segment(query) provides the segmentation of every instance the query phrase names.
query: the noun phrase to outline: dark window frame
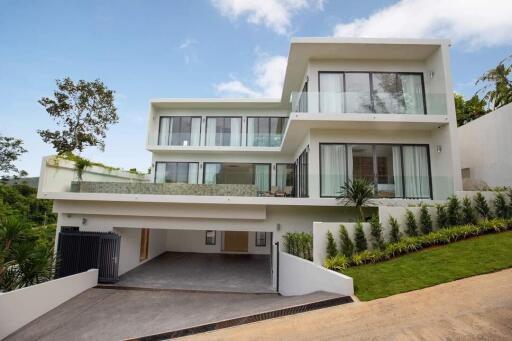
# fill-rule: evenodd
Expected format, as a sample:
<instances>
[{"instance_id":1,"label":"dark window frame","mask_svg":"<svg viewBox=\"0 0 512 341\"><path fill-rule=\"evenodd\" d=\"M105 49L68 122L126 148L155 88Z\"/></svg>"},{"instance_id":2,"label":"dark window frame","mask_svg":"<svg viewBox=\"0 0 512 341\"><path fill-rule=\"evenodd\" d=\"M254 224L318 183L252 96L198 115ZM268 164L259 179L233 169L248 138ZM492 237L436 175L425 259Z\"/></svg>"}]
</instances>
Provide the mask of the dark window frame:
<instances>
[{"instance_id":1,"label":"dark window frame","mask_svg":"<svg viewBox=\"0 0 512 341\"><path fill-rule=\"evenodd\" d=\"M208 119L211 118L239 118L240 120L240 144L237 146L242 146L242 138L243 126L242 128L243 122L243 116L206 116L205 119L205 131L204 146L210 147L212 146L207 145L208 127ZM228 147L232 145L224 146L226 145L219 145L215 144L214 146ZM230 127L230 135L232 131Z\"/></svg>"},{"instance_id":2,"label":"dark window frame","mask_svg":"<svg viewBox=\"0 0 512 341\"><path fill-rule=\"evenodd\" d=\"M215 230L206 230L205 233L205 245L216 245L216 241L217 231ZM209 243L208 240L208 234L209 232L213 232L213 243Z\"/></svg>"},{"instance_id":3,"label":"dark window frame","mask_svg":"<svg viewBox=\"0 0 512 341\"><path fill-rule=\"evenodd\" d=\"M309 145L307 145L302 152L295 161L295 182L294 184L296 197L306 198L309 197L309 164Z\"/></svg>"},{"instance_id":4,"label":"dark window frame","mask_svg":"<svg viewBox=\"0 0 512 341\"><path fill-rule=\"evenodd\" d=\"M257 232L259 231L255 232L255 247L266 247L267 236L267 232ZM263 244L259 244L258 233L264 233Z\"/></svg>"},{"instance_id":5,"label":"dark window frame","mask_svg":"<svg viewBox=\"0 0 512 341\"><path fill-rule=\"evenodd\" d=\"M222 165L229 164L235 164L252 165L253 170L252 179L252 185L255 185L255 181L256 171L255 172L256 165L267 165L269 168L269 174L268 187L267 191L270 191L271 186L272 174L272 167L271 169L272 164L270 163L262 163L232 162L203 162L203 174L202 181L203 185L205 182L205 178L206 174L205 170L207 164L218 164Z\"/></svg>"},{"instance_id":6,"label":"dark window frame","mask_svg":"<svg viewBox=\"0 0 512 341\"><path fill-rule=\"evenodd\" d=\"M183 145L173 145L169 143L170 139L172 139L172 133L169 129L169 138L168 143L163 145L159 144L160 138L162 119L166 118L170 118L171 120L176 117L177 118L190 117L191 119L196 118L200 119L199 143L198 146L201 146L202 125L202 116L198 116L176 115L177 116L172 115L168 115L166 116L160 116L159 119L158 131L157 144L158 146L162 146L173 147L179 146L183 147ZM170 130L170 126L169 124L169 128ZM190 133L191 135L191 131L190 129ZM195 147L197 146L192 146Z\"/></svg>"},{"instance_id":7,"label":"dark window frame","mask_svg":"<svg viewBox=\"0 0 512 341\"><path fill-rule=\"evenodd\" d=\"M263 119L265 118L269 120L268 126L269 128L268 135L269 133L269 143L270 141L271 119L274 118L281 119L283 122L282 126L283 128L281 134L282 136L281 141L281 145L283 140L283 139L289 119L289 117L283 116L247 116L246 119L246 138L245 142L247 147L279 147L277 146L270 146L270 142L268 146L249 146L248 143L249 130L248 132L249 125L248 123L251 118L259 119Z\"/></svg>"},{"instance_id":8,"label":"dark window frame","mask_svg":"<svg viewBox=\"0 0 512 341\"><path fill-rule=\"evenodd\" d=\"M178 164L183 163L188 165L188 169L190 166L190 164L197 164L197 173L196 184L200 183L199 182L199 162L197 161L156 161L155 164L155 168L153 180L153 183L156 183L157 171L158 164L162 164L174 163ZM187 183L189 183L188 173L187 171ZM165 182L163 183L167 183L169 182Z\"/></svg>"},{"instance_id":9,"label":"dark window frame","mask_svg":"<svg viewBox=\"0 0 512 341\"><path fill-rule=\"evenodd\" d=\"M345 74L356 73L363 73L368 75L370 88L369 88L371 104L371 113L382 114L387 114L385 113L375 113L374 97L373 78L373 74L385 74L406 75L419 75L421 78L422 95L423 103L424 115L428 114L426 98L425 86L424 77L424 72L405 72L383 71L329 71L319 71L317 76L318 80L318 112L321 113L321 101L320 96L321 92L320 81L321 74L343 74L343 86L344 94L346 87ZM346 101L343 102L346 103Z\"/></svg>"},{"instance_id":10,"label":"dark window frame","mask_svg":"<svg viewBox=\"0 0 512 341\"><path fill-rule=\"evenodd\" d=\"M278 166L280 165L291 166L292 172L293 170L292 179L292 184L293 188L291 196L295 196L295 173L296 171L294 162L288 163L280 162L275 164L276 166L275 179L276 187L277 185L277 178Z\"/></svg>"},{"instance_id":11,"label":"dark window frame","mask_svg":"<svg viewBox=\"0 0 512 341\"><path fill-rule=\"evenodd\" d=\"M348 159L348 145L369 145L373 146L372 157L375 163L376 152L376 146L380 145L383 146L399 146L400 148L402 183L402 196L394 198L413 199L433 199L433 192L431 166L430 144L392 143L370 143L348 142L321 142L319 145L319 193L321 198L334 198L337 196L330 196L322 195L322 176L323 172L322 167L322 155L321 151L322 145L345 145L345 151L347 161ZM428 170L430 197L405 197L406 190L403 157L403 146L422 147L426 147L427 152ZM377 175L374 163L373 168L373 173L374 179ZM348 177L348 161L346 164L346 173Z\"/></svg>"}]
</instances>

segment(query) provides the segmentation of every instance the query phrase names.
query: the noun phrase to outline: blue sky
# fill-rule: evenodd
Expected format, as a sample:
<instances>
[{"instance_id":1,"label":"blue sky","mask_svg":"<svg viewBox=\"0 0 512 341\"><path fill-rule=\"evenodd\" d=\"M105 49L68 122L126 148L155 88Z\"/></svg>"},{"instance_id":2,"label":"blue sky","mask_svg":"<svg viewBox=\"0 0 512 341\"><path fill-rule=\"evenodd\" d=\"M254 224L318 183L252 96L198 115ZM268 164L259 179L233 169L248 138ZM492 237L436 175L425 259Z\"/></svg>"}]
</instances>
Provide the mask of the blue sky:
<instances>
[{"instance_id":1,"label":"blue sky","mask_svg":"<svg viewBox=\"0 0 512 341\"><path fill-rule=\"evenodd\" d=\"M29 151L18 163L19 168L27 170L32 176L38 175L41 157L53 153L51 147L42 142L35 130L53 127L52 121L37 100L42 97L51 95L55 87L55 80L68 76L75 80L93 80L98 78L117 93L116 100L121 122L108 131L105 153L90 147L84 155L100 162L125 168L147 169L150 164L150 153L144 150L148 104L149 98L168 97L276 96L280 89L290 38L294 36L333 36L440 37L452 39L452 66L455 90L467 96L474 94L473 83L478 76L512 53L512 1L504 0L483 1L467 0L343 1L327 0L227 0L139 1L0 0L0 134L21 137Z\"/></svg>"}]
</instances>

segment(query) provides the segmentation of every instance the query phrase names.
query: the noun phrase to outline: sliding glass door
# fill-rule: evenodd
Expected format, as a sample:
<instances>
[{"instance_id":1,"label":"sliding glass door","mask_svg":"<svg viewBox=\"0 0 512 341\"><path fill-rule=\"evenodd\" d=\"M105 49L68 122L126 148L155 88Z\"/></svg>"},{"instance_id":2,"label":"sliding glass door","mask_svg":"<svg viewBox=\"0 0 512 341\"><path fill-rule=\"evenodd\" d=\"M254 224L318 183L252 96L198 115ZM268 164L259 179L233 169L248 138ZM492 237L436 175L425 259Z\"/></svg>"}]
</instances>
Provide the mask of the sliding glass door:
<instances>
[{"instance_id":1,"label":"sliding glass door","mask_svg":"<svg viewBox=\"0 0 512 341\"><path fill-rule=\"evenodd\" d=\"M277 147L281 145L282 139L288 118L284 117L247 117L247 146Z\"/></svg>"},{"instance_id":2,"label":"sliding glass door","mask_svg":"<svg viewBox=\"0 0 512 341\"><path fill-rule=\"evenodd\" d=\"M207 117L206 132L206 146L241 146L241 137L242 121L241 117Z\"/></svg>"},{"instance_id":3,"label":"sliding glass door","mask_svg":"<svg viewBox=\"0 0 512 341\"><path fill-rule=\"evenodd\" d=\"M181 146L200 146L201 124L201 117L181 116L173 116L171 117L161 117L160 120L158 145Z\"/></svg>"},{"instance_id":4,"label":"sliding glass door","mask_svg":"<svg viewBox=\"0 0 512 341\"><path fill-rule=\"evenodd\" d=\"M320 194L324 197L333 197L338 195L341 187L347 180L358 179L365 179L373 184L376 196L381 197L398 198L402 197L409 198L431 198L431 184L428 146L423 145L345 144L320 144Z\"/></svg>"},{"instance_id":5,"label":"sliding glass door","mask_svg":"<svg viewBox=\"0 0 512 341\"><path fill-rule=\"evenodd\" d=\"M276 164L276 187L279 192L284 192L286 187L293 189L294 181L294 168L295 168L294 164L286 164Z\"/></svg>"},{"instance_id":6,"label":"sliding glass door","mask_svg":"<svg viewBox=\"0 0 512 341\"><path fill-rule=\"evenodd\" d=\"M204 163L204 169L203 182L206 184L254 184L259 192L270 192L270 164L235 163Z\"/></svg>"},{"instance_id":7,"label":"sliding glass door","mask_svg":"<svg viewBox=\"0 0 512 341\"><path fill-rule=\"evenodd\" d=\"M194 162L156 162L155 179L155 183L182 183L197 184L198 180L198 163Z\"/></svg>"}]
</instances>

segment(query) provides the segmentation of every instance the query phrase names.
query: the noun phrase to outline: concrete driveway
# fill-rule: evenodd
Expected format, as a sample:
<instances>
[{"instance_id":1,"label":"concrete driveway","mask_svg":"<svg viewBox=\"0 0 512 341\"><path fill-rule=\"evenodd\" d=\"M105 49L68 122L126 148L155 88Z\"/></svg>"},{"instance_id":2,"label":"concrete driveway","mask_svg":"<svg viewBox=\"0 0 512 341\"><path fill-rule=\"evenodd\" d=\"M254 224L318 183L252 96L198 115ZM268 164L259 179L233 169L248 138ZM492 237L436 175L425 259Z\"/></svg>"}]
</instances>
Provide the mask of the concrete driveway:
<instances>
[{"instance_id":1,"label":"concrete driveway","mask_svg":"<svg viewBox=\"0 0 512 341\"><path fill-rule=\"evenodd\" d=\"M473 277L429 288L393 296L368 302L339 306L245 325L192 336L189 340L368 340L512 340L512 269L495 273Z\"/></svg>"},{"instance_id":2,"label":"concrete driveway","mask_svg":"<svg viewBox=\"0 0 512 341\"><path fill-rule=\"evenodd\" d=\"M117 286L162 289L174 289L254 293L273 293L271 278L270 256L266 255L236 254L219 254L167 252L154 259L141 265L121 276L120 281L115 284Z\"/></svg>"}]
</instances>

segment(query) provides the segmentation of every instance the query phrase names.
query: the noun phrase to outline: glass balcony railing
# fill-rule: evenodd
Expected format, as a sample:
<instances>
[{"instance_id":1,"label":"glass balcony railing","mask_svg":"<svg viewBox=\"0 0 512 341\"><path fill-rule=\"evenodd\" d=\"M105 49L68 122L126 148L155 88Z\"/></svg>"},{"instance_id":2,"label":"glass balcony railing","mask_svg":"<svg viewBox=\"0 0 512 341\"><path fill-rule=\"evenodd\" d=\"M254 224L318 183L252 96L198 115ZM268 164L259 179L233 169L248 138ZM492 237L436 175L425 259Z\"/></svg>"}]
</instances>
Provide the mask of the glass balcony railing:
<instances>
[{"instance_id":1,"label":"glass balcony railing","mask_svg":"<svg viewBox=\"0 0 512 341\"><path fill-rule=\"evenodd\" d=\"M247 136L247 147L280 147L283 137L283 133L260 133L256 134L248 133Z\"/></svg>"},{"instance_id":2,"label":"glass balcony railing","mask_svg":"<svg viewBox=\"0 0 512 341\"><path fill-rule=\"evenodd\" d=\"M367 114L371 113L380 114L441 115L447 115L447 109L446 94L437 94L429 93L422 97L422 94L392 93L350 92L293 92L291 96L292 112L317 113L341 113L354 114L358 113Z\"/></svg>"},{"instance_id":3,"label":"glass balcony railing","mask_svg":"<svg viewBox=\"0 0 512 341\"><path fill-rule=\"evenodd\" d=\"M206 146L230 146L237 147L241 146L242 142L240 130L238 133L232 132L234 133L207 133L205 143Z\"/></svg>"}]
</instances>

